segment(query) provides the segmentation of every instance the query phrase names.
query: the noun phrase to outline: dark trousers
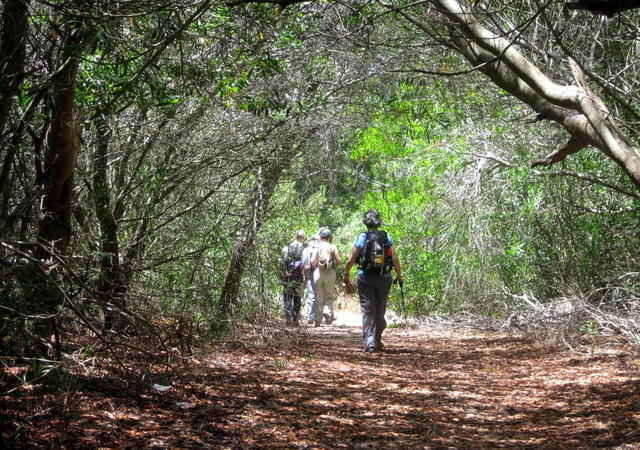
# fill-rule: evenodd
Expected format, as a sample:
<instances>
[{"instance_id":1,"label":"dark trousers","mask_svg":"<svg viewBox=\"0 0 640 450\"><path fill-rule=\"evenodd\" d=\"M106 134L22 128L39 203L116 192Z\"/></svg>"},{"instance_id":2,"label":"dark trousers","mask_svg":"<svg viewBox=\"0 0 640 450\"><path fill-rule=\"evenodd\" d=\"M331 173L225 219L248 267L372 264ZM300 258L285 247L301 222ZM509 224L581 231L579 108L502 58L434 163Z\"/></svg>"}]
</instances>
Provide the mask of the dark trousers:
<instances>
[{"instance_id":1,"label":"dark trousers","mask_svg":"<svg viewBox=\"0 0 640 450\"><path fill-rule=\"evenodd\" d=\"M301 296L286 291L283 295L284 310L286 322L289 324L297 324L301 307Z\"/></svg>"},{"instance_id":2,"label":"dark trousers","mask_svg":"<svg viewBox=\"0 0 640 450\"><path fill-rule=\"evenodd\" d=\"M381 336L387 324L385 318L387 300L392 282L392 278L390 274L381 275L379 274L367 274L363 273L358 275L357 283L363 323L362 328L363 345L365 349L370 348L379 349L381 342Z\"/></svg>"}]
</instances>

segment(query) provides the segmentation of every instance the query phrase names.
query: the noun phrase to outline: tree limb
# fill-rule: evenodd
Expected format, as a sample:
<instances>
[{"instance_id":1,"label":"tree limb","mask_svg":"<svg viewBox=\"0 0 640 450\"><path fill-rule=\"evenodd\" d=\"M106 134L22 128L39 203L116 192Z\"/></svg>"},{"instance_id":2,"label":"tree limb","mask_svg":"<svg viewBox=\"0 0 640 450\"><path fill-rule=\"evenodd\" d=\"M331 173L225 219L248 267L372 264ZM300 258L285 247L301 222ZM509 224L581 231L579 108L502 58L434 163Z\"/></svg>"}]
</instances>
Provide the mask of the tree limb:
<instances>
[{"instance_id":1,"label":"tree limb","mask_svg":"<svg viewBox=\"0 0 640 450\"><path fill-rule=\"evenodd\" d=\"M597 148L619 165L631 179L636 186L640 189L640 154L617 128L611 118L608 110L600 98L589 90L579 66L574 61L570 60L571 69L577 82L575 85L563 85L554 81L515 48L515 42L493 32L482 24L479 18L468 10L457 0L434 0L442 13L453 22L448 26L454 31L462 31L465 36L458 36L458 49L473 65L499 56L499 61L482 67L481 71L488 76L499 86L531 106L537 112L561 124L572 136L570 144L556 153L556 157L563 157L578 150L577 143L583 146L591 145Z\"/></svg>"},{"instance_id":2,"label":"tree limb","mask_svg":"<svg viewBox=\"0 0 640 450\"><path fill-rule=\"evenodd\" d=\"M545 158L532 161L531 166L533 168L540 166L549 166L564 160L568 156L585 148L585 143L581 140L574 136L572 136L568 142L563 146L546 156Z\"/></svg>"}]
</instances>

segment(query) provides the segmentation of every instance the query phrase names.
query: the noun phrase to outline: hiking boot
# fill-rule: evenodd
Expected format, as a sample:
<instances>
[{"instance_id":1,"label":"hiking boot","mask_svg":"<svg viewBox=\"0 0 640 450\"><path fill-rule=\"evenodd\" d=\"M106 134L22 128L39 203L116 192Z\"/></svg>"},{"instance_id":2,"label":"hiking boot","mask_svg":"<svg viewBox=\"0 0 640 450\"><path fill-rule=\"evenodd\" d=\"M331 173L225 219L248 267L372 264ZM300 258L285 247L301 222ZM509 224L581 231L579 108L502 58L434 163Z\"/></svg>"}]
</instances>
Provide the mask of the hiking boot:
<instances>
[{"instance_id":1,"label":"hiking boot","mask_svg":"<svg viewBox=\"0 0 640 450\"><path fill-rule=\"evenodd\" d=\"M330 324L334 322L335 320L335 319L334 315L326 314L327 313L323 314L323 317L326 324Z\"/></svg>"}]
</instances>

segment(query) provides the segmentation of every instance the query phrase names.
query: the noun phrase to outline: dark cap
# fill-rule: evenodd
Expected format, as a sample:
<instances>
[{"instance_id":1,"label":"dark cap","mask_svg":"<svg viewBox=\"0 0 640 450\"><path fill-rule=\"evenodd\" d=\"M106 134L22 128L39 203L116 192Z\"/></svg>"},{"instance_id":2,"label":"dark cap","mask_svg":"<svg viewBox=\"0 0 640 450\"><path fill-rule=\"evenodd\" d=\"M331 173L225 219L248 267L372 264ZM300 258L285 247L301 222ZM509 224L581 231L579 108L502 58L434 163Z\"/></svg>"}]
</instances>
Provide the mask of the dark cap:
<instances>
[{"instance_id":1,"label":"dark cap","mask_svg":"<svg viewBox=\"0 0 640 450\"><path fill-rule=\"evenodd\" d=\"M322 227L318 232L318 236L323 239L325 239L330 238L332 233L328 227Z\"/></svg>"},{"instance_id":2,"label":"dark cap","mask_svg":"<svg viewBox=\"0 0 640 450\"><path fill-rule=\"evenodd\" d=\"M378 211L374 209L369 209L364 215L362 220L363 224L369 228L376 228L380 226L382 222L380 215Z\"/></svg>"}]
</instances>

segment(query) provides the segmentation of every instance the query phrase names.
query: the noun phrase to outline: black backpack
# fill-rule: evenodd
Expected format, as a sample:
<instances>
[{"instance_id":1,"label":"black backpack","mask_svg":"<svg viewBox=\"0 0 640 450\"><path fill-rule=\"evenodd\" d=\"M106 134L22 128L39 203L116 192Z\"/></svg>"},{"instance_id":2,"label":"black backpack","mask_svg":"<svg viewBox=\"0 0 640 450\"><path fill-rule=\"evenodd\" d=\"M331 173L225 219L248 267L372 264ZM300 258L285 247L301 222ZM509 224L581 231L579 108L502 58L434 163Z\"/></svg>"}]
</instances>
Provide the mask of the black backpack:
<instances>
[{"instance_id":1,"label":"black backpack","mask_svg":"<svg viewBox=\"0 0 640 450\"><path fill-rule=\"evenodd\" d=\"M293 242L288 245L287 250L287 254L285 260L285 269L289 278L295 280L302 279L302 271L303 267L302 260L302 252L304 247L303 244L297 242Z\"/></svg>"},{"instance_id":2,"label":"black backpack","mask_svg":"<svg viewBox=\"0 0 640 450\"><path fill-rule=\"evenodd\" d=\"M359 259L359 267L366 272L373 272L386 273L390 272L392 265L392 258L387 250L391 246L386 232L381 230L373 230L365 232L365 243L360 252Z\"/></svg>"}]
</instances>

